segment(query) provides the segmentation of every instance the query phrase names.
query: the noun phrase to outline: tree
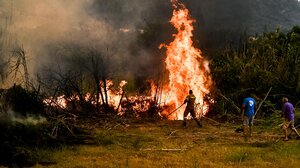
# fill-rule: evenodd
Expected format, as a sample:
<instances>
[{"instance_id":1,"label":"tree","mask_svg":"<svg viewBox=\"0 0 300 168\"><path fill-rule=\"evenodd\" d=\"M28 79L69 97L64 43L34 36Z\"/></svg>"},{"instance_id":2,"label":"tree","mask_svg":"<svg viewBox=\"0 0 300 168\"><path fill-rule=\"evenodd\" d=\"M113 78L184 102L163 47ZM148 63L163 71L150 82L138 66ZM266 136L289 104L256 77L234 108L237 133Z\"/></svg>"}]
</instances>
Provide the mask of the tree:
<instances>
[{"instance_id":1,"label":"tree","mask_svg":"<svg viewBox=\"0 0 300 168\"><path fill-rule=\"evenodd\" d=\"M12 65L11 66L10 73L15 72L15 77L16 77L18 72L22 72L20 70L20 66L24 67L23 68L23 74L25 82L25 88L28 89L29 87L29 75L27 66L26 57L26 53L23 47L23 46L16 45L13 49L11 58L9 59Z\"/></svg>"},{"instance_id":2,"label":"tree","mask_svg":"<svg viewBox=\"0 0 300 168\"><path fill-rule=\"evenodd\" d=\"M61 93L67 97L78 96L80 101L82 103L87 101L85 97L86 94L90 94L90 103L92 102L96 103L96 106L99 111L101 105L103 105L106 109L109 105L108 90L107 81L112 78L112 75L114 71L110 58L108 56L104 56L98 49L91 47L87 47L76 44L69 44L60 48L56 57L58 61L56 64L55 68L50 68L46 70L46 74L48 83L48 88L56 86L54 87L58 88L53 92Z\"/></svg>"}]
</instances>

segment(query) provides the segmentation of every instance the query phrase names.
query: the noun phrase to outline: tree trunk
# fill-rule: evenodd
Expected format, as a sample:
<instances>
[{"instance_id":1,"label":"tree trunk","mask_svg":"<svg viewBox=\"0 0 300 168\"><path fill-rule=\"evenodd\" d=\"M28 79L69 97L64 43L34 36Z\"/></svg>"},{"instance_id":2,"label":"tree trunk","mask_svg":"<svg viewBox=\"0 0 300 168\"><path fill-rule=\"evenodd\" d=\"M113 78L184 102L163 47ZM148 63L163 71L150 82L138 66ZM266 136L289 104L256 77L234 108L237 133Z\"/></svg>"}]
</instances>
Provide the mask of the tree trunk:
<instances>
[{"instance_id":1,"label":"tree trunk","mask_svg":"<svg viewBox=\"0 0 300 168\"><path fill-rule=\"evenodd\" d=\"M104 76L102 79L104 92L105 98L105 106L107 109L108 105L108 98L107 89L106 80Z\"/></svg>"}]
</instances>

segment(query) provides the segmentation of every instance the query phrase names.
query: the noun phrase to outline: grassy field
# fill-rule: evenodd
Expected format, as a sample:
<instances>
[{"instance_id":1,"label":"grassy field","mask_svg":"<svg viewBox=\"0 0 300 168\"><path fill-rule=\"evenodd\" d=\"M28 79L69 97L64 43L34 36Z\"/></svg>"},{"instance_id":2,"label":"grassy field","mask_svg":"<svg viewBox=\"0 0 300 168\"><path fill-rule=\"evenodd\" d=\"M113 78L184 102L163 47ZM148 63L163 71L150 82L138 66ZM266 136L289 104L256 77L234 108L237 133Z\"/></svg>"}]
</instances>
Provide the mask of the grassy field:
<instances>
[{"instance_id":1,"label":"grassy field","mask_svg":"<svg viewBox=\"0 0 300 168\"><path fill-rule=\"evenodd\" d=\"M118 124L94 129L95 143L88 145L64 146L54 150L44 149L36 149L37 155L40 159L48 163L47 166L41 163L34 166L37 167L72 167L76 168L95 167L110 167L114 168L133 167L192 167L190 168L209 167L215 168L222 167L256 167L260 168L269 167L300 167L300 140L292 139L286 142L282 140L283 135L278 123L266 124L263 125L258 121L254 128L253 136L246 141L241 133L236 133L235 129L239 126L230 124L217 124L206 119L203 123L203 128L197 128L194 122L190 120L187 128L182 128L181 121L167 121L136 123L125 125Z\"/></svg>"}]
</instances>

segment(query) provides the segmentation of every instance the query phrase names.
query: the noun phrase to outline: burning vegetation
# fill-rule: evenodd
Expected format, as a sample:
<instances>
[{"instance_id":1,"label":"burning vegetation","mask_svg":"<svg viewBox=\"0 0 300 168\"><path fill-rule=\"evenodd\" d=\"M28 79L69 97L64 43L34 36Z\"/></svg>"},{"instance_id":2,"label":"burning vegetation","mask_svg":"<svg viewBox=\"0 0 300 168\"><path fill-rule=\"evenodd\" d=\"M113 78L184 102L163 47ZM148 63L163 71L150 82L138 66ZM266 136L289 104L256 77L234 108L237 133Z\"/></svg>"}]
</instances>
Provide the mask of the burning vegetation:
<instances>
[{"instance_id":1,"label":"burning vegetation","mask_svg":"<svg viewBox=\"0 0 300 168\"><path fill-rule=\"evenodd\" d=\"M165 61L166 65L166 69L169 71L168 78L169 80L167 84L161 88L162 92L161 98L169 108L163 111L163 113L168 115L170 119L182 119L183 111L181 110L172 114L170 114L175 108L180 106L183 102L189 90L193 90L193 91L197 98L196 102L197 106L196 111L197 115L205 115L208 111L208 100L204 98L210 93L212 81L210 75L209 65L208 61L204 59L201 53L200 49L194 48L192 39L193 35L192 30L193 32L194 28L192 24L196 21L190 17L188 9L181 3L177 2L177 0L172 0L173 8L173 15L170 22L177 30L177 34L173 34L174 39L169 45L163 44L159 47L166 47L166 57Z\"/></svg>"},{"instance_id":2,"label":"burning vegetation","mask_svg":"<svg viewBox=\"0 0 300 168\"><path fill-rule=\"evenodd\" d=\"M287 94L297 103L300 90L300 63L299 59L300 47L300 27L294 27L289 33L285 34L278 29L274 32L254 37L240 37L244 41L236 48L230 46L212 57L211 62L204 58L202 52L193 41L194 24L196 20L191 17L189 11L184 4L176 0L171 0L173 12L170 21L174 33L170 41L162 40L155 45L153 38L160 31L161 25L151 24L147 25L151 31L146 29L119 28L124 25L110 25L109 20L99 20L90 17L89 13L81 13L78 6L74 5L75 13L83 17L78 23L88 20L83 26L74 26L73 22L65 28L61 26L56 26L64 29L56 32L52 24L53 31L39 33L44 35L48 33L59 34L73 34L74 39L63 36L62 41L57 37L49 38L49 43L44 36L31 40L37 43L43 41L44 47L36 46L29 42L28 45L13 44L13 32L12 16L7 18L7 25L0 34L0 72L1 82L9 80L9 83L18 83L11 87L0 90L0 128L3 133L0 137L0 164L12 167L20 158L26 161L31 152L22 153L24 145L30 148L42 148L44 144L55 147L61 144L96 143L90 132L95 127L109 130L119 125L125 130L130 122L154 120L183 120L184 101L190 89L196 97L195 108L197 118L207 115L213 103L216 119L232 117L232 120L238 121L237 117L240 112L239 106L242 94L247 91L253 92L257 97L258 102L268 88L272 87L275 93L270 101L260 101L264 112L259 115L268 117L275 114L279 96ZM155 46L155 51L163 53L163 61L156 55L128 51L131 44L106 46L102 41L107 42L108 38L115 39L109 42L116 43L135 33L146 36L145 43L151 47ZM34 54L39 55L49 55L51 59L38 59L47 63L39 65L36 79L31 78L32 68L28 57ZM160 74L155 73L151 76L146 67L137 68L133 65L154 63L145 58L143 54L150 55L164 65L156 69ZM44 7L36 11L38 16L41 9L47 10L45 19L55 11L48 7L54 0L46 3L36 2ZM141 61L132 61L133 57L129 57L130 61L124 61L122 52L128 52ZM47 24L42 25L30 25L31 30L46 30ZM65 7L76 3L64 1L61 11L68 12ZM71 13L59 22L65 23L75 17ZM123 64L129 67L135 69L129 72L123 72ZM38 162L24 163L17 163L21 168ZM133 50L136 50L139 40L134 41ZM139 69L146 69L148 75L142 76L144 72ZM69 27L72 33L64 33ZM81 4L87 1L78 0L76 2ZM14 9L12 0L10 9ZM108 32L112 29L118 29L114 32ZM291 84L281 82L289 80ZM40 19L44 21L44 14ZM54 1L59 4L61 0ZM31 12L31 7L26 5ZM56 13L53 18L58 18ZM218 87L213 87L214 82Z\"/></svg>"},{"instance_id":3,"label":"burning vegetation","mask_svg":"<svg viewBox=\"0 0 300 168\"><path fill-rule=\"evenodd\" d=\"M170 21L178 33L173 34L174 40L169 44L161 44L158 48L166 48L165 66L166 72L166 80L160 80L161 85L154 85L159 82L150 81L151 87L147 95L138 95L130 96L125 92L123 88L127 83L127 81L121 81L117 89L113 89L113 80L103 80L99 82L99 93L95 94L88 92L80 98L78 95L69 95L71 96L62 95L45 99L44 102L49 105L65 109L75 109L79 107L73 103L81 100L96 106L103 105L110 106L121 116L133 116L140 118L143 116L153 117L155 115L164 118L174 120L183 119L183 108L177 110L175 109L181 106L189 90L193 90L193 91L197 98L196 103L196 112L197 116L205 115L209 109L209 104L213 102L209 97L212 81L210 74L209 63L201 54L201 50L193 46L192 38L194 29L193 24L196 21L190 17L188 9L184 5L176 0L172 0L173 10L173 15Z\"/></svg>"}]
</instances>

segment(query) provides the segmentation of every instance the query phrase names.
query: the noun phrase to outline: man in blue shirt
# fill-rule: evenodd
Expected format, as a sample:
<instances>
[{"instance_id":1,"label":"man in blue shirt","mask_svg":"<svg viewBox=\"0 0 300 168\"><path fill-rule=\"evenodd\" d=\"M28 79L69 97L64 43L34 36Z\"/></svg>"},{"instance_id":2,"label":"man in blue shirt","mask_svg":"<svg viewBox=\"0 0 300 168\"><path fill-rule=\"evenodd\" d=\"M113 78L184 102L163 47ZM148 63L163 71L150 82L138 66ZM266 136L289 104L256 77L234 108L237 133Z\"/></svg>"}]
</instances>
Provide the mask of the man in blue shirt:
<instances>
[{"instance_id":1,"label":"man in blue shirt","mask_svg":"<svg viewBox=\"0 0 300 168\"><path fill-rule=\"evenodd\" d=\"M242 104L241 117L243 124L243 131L244 135L248 135L245 133L247 133L246 128L249 128L249 136L252 136L252 129L254 117L255 111L256 102L253 98L249 97L248 97L244 99Z\"/></svg>"}]
</instances>

